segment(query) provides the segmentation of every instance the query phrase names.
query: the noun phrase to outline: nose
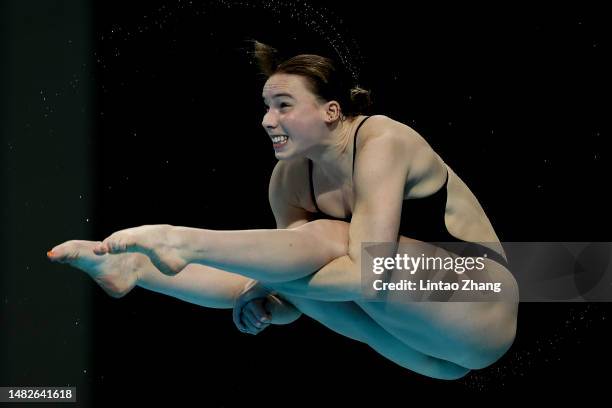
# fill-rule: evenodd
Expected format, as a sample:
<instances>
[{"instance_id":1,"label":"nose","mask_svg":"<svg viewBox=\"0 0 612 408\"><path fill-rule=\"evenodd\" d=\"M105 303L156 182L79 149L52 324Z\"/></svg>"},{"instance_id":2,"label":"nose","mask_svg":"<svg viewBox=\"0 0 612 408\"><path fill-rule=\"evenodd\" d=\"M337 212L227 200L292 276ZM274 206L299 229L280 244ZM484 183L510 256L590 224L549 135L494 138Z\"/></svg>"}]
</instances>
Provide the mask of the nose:
<instances>
[{"instance_id":1,"label":"nose","mask_svg":"<svg viewBox=\"0 0 612 408\"><path fill-rule=\"evenodd\" d=\"M264 115L262 121L262 126L266 129L273 129L277 127L278 125L278 121L276 116L273 112L273 109L269 109Z\"/></svg>"}]
</instances>

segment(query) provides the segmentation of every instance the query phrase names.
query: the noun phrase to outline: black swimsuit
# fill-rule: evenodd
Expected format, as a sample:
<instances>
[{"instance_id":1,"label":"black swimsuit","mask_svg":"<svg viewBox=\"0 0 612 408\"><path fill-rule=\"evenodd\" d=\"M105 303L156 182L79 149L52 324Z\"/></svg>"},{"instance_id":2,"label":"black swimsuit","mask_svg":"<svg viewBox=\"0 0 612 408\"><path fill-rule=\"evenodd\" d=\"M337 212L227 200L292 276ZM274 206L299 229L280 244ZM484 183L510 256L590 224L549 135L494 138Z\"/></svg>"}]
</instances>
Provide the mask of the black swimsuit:
<instances>
[{"instance_id":1,"label":"black swimsuit","mask_svg":"<svg viewBox=\"0 0 612 408\"><path fill-rule=\"evenodd\" d=\"M461 256L482 256L486 253L489 258L507 266L507 262L502 255L482 245L458 239L448 232L444 219L446 210L448 175L447 170L445 183L438 191L428 196L421 198L403 200L400 225L399 235L422 241L442 244L437 246L445 247L443 243L465 243L466 245L461 251ZM340 218L329 215L320 210L317 204L314 189L312 174L313 165L312 161L308 159L311 198L316 209L319 214L317 218L324 219L340 220L350 223L352 215L347 218ZM359 125L354 133L353 156L353 175L355 166L356 148L356 140L359 129L369 117L366 117ZM451 245L456 250L456 246Z\"/></svg>"}]
</instances>

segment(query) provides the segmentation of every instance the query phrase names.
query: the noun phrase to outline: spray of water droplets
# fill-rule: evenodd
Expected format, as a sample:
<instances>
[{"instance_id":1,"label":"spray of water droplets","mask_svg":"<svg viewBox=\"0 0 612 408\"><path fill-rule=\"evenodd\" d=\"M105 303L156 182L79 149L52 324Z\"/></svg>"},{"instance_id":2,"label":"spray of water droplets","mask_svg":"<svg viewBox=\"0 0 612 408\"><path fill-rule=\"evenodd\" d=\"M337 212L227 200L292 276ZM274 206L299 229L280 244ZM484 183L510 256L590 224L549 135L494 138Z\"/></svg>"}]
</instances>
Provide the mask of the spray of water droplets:
<instances>
[{"instance_id":1,"label":"spray of water droplets","mask_svg":"<svg viewBox=\"0 0 612 408\"><path fill-rule=\"evenodd\" d=\"M228 0L188 1L177 0L174 5L163 5L142 15L141 19L131 27L124 27L118 24L113 24L109 29L97 34L100 41L111 40L117 44L158 29L160 30L173 24L177 24L188 17L196 17L211 14L218 10L234 10L239 11L254 10L263 12L279 23L286 23L304 28L308 32L317 36L335 52L335 58L352 78L355 84L359 84L360 68L363 59L356 42L343 27L343 20L327 9L318 5L314 7L308 0L266 0L261 2L245 0L232 1ZM102 69L107 69L105 58L99 55L95 55L95 60ZM119 57L121 53L117 45L104 57Z\"/></svg>"},{"instance_id":2,"label":"spray of water droplets","mask_svg":"<svg viewBox=\"0 0 612 408\"><path fill-rule=\"evenodd\" d=\"M535 368L546 366L552 367L556 364L563 364L564 356L579 352L580 348L585 336L590 337L589 331L607 324L607 312L600 307L595 307L588 303L584 303L571 308L562 326L557 327L555 331L517 350L510 349L509 356L483 370L474 371L460 381L468 390L491 391L506 389L512 383L517 383L517 378L526 377ZM522 335L518 331L517 336Z\"/></svg>"},{"instance_id":3,"label":"spray of water droplets","mask_svg":"<svg viewBox=\"0 0 612 408\"><path fill-rule=\"evenodd\" d=\"M219 0L219 4L229 9L234 8L240 8L263 9L273 14L279 23L284 20L299 24L316 34L336 52L336 59L352 77L353 81L358 84L360 72L359 66L362 60L356 41L345 32L341 34L342 21L329 10L319 6L315 8L306 0L266 0L262 2L248 1L235 1Z\"/></svg>"}]
</instances>

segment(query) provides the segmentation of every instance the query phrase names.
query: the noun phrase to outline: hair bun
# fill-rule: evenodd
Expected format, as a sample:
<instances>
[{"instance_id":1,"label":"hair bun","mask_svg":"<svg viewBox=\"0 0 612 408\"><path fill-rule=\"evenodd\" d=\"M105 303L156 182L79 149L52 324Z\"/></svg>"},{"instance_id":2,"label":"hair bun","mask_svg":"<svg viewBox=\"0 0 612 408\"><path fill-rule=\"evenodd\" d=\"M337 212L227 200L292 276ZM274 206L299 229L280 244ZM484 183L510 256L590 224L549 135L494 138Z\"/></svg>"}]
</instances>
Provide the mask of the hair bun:
<instances>
[{"instance_id":1,"label":"hair bun","mask_svg":"<svg viewBox=\"0 0 612 408\"><path fill-rule=\"evenodd\" d=\"M372 104L371 95L371 91L356 86L351 89L350 93L350 97L352 106L352 110L356 112L368 112Z\"/></svg>"}]
</instances>

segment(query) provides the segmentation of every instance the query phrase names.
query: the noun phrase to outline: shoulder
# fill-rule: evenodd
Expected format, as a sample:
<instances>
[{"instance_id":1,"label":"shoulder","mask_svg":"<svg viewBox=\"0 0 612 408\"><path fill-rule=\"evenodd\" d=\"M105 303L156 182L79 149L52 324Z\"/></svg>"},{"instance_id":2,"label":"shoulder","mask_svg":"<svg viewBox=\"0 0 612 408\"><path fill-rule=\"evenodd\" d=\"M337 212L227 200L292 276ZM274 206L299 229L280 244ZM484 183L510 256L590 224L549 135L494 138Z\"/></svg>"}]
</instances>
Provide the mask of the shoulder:
<instances>
[{"instance_id":1,"label":"shoulder","mask_svg":"<svg viewBox=\"0 0 612 408\"><path fill-rule=\"evenodd\" d=\"M405 124L383 115L375 115L367 119L359 130L356 151L355 172L362 171L371 172L375 167L382 166L382 171L399 171L406 176L406 183L410 185L421 183L425 180L443 178L445 173L443 161L424 138L416 130Z\"/></svg>"},{"instance_id":2,"label":"shoulder","mask_svg":"<svg viewBox=\"0 0 612 408\"><path fill-rule=\"evenodd\" d=\"M388 160L395 158L400 159L405 162L411 163L425 151L431 148L422 136L409 126L384 115L375 115L366 119L359 131L356 148L356 165L368 166L372 163L360 163L359 158L370 158L382 156Z\"/></svg>"},{"instance_id":3,"label":"shoulder","mask_svg":"<svg viewBox=\"0 0 612 408\"><path fill-rule=\"evenodd\" d=\"M357 154L362 149L366 148L381 147L385 146L397 149L397 154L404 154L412 152L427 145L425 139L409 126L384 115L374 115L367 118L359 130L359 134L357 142Z\"/></svg>"}]
</instances>

